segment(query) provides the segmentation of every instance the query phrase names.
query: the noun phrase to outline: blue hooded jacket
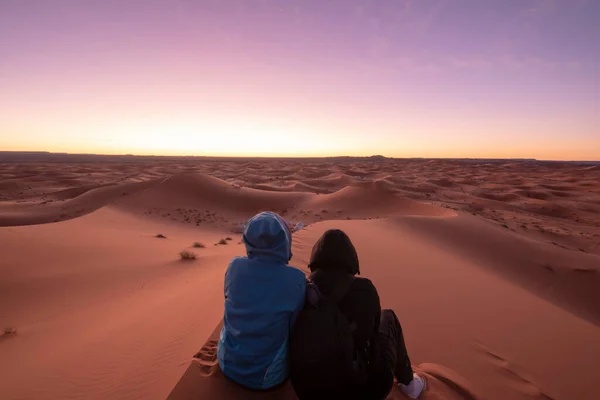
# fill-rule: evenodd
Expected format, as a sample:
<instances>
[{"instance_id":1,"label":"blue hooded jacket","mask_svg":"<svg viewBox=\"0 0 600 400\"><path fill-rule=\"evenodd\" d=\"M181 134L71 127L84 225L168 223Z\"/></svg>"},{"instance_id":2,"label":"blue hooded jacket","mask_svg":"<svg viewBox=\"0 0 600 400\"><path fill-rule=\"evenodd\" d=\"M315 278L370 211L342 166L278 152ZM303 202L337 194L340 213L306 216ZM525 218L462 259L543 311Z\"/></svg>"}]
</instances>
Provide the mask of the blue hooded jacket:
<instances>
[{"instance_id":1,"label":"blue hooded jacket","mask_svg":"<svg viewBox=\"0 0 600 400\"><path fill-rule=\"evenodd\" d=\"M247 257L236 257L230 262L225 275L225 303L224 324L218 344L218 360L221 370L227 377L244 386L253 389L269 389L283 382L288 376L287 360L290 331L297 315L304 305L306 282L305 273L287 264L291 258L291 235L284 221L276 214L269 212L263 212L252 218L247 225L243 237L247 252Z\"/></svg>"}]
</instances>

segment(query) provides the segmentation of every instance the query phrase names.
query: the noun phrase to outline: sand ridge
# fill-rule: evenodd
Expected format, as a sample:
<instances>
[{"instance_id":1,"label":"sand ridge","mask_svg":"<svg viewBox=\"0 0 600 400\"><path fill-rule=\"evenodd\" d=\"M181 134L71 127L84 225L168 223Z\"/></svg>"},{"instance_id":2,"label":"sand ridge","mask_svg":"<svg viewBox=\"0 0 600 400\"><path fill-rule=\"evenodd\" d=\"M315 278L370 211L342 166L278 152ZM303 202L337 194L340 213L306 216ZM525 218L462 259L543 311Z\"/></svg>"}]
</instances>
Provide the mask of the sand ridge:
<instances>
[{"instance_id":1,"label":"sand ridge","mask_svg":"<svg viewBox=\"0 0 600 400\"><path fill-rule=\"evenodd\" d=\"M597 166L564 163L451 161L447 160L238 160L125 162L121 161L0 163L0 328L15 328L15 333L0 336L0 399L166 398L177 384L176 398L193 397L199 389L219 398L219 381L194 381L197 387L181 390L196 355L222 318L222 283L224 270L231 257L245 253L237 227L256 212L269 209L308 227L294 234L294 266L305 270L313 243L326 228L346 229L359 251L362 273L377 285L383 306L394 308L402 321L413 363L430 378L431 388L425 399L450 398L523 399L596 399L600 393L594 379L600 370L600 190L600 171ZM179 251L186 249L198 254L195 261L179 261ZM390 398L403 398L395 391Z\"/></svg>"},{"instance_id":2,"label":"sand ridge","mask_svg":"<svg viewBox=\"0 0 600 400\"><path fill-rule=\"evenodd\" d=\"M126 183L155 180L180 174L191 173L210 175L237 186L287 192L333 193L347 187L373 184L409 198L436 203L466 211L506 224L512 229L521 229L553 234L559 237L581 234L583 241L597 242L598 232L587 232L583 227L598 228L597 218L600 211L599 169L595 166L566 163L518 162L493 163L437 160L424 161L414 160L397 160L350 162L326 162L264 161L218 161L190 163L70 164L45 163L33 164L1 164L0 169L0 199L4 208L8 203L45 205L60 199L60 191L67 190L74 196L79 191L102 185L118 185ZM548 217L553 219L553 226L546 226ZM574 231L571 225L577 225L583 232Z\"/></svg>"}]
</instances>

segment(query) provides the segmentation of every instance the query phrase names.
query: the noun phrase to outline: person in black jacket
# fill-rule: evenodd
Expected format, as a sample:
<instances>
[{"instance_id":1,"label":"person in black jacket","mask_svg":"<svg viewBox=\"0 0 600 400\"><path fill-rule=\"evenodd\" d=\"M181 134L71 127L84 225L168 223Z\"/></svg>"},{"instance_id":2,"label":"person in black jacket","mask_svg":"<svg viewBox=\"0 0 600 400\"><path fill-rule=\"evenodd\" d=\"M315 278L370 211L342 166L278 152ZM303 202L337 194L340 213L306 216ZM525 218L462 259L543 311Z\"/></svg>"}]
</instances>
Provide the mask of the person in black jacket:
<instances>
[{"instance_id":1,"label":"person in black jacket","mask_svg":"<svg viewBox=\"0 0 600 400\"><path fill-rule=\"evenodd\" d=\"M426 386L425 378L413 372L399 321L393 310L381 310L379 297L376 289L369 279L356 277L353 281L350 288L337 304L341 312L356 328L353 333L357 361L365 364L363 369L366 374L365 384L358 388L353 385L340 388L336 397L351 399L384 399L390 392L396 379L402 392L410 398L417 399ZM336 284L349 276L360 275L357 252L348 236L342 230L328 230L317 242L313 248L309 265L311 273L310 279L317 287L319 292L326 296L334 291Z\"/></svg>"}]
</instances>

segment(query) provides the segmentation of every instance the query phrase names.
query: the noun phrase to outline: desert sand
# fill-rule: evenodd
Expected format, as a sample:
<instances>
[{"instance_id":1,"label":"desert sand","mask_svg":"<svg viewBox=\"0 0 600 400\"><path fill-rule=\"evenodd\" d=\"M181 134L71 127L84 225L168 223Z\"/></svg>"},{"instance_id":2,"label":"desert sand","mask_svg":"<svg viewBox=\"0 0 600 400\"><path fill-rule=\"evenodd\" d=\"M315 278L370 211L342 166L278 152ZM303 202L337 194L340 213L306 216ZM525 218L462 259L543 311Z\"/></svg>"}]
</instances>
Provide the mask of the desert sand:
<instances>
[{"instance_id":1,"label":"desert sand","mask_svg":"<svg viewBox=\"0 0 600 400\"><path fill-rule=\"evenodd\" d=\"M294 398L290 388L260 396L233 386L212 370L215 332L223 313L223 274L231 257L244 254L239 227L257 211L277 211L292 223L301 222L307 226L293 234L293 265L305 271L312 245L327 228L341 228L349 234L359 253L362 275L371 279L378 288L383 308L393 308L400 318L414 367L426 374L430 386L422 399L600 399L600 214L600 165L515 161L347 159L299 160L124 160L108 158L74 162L56 157L51 162L10 160L0 166L0 332L0 399L75 399ZM181 250L194 251L196 260L180 261ZM393 391L389 398L403 399L399 391Z\"/></svg>"}]
</instances>

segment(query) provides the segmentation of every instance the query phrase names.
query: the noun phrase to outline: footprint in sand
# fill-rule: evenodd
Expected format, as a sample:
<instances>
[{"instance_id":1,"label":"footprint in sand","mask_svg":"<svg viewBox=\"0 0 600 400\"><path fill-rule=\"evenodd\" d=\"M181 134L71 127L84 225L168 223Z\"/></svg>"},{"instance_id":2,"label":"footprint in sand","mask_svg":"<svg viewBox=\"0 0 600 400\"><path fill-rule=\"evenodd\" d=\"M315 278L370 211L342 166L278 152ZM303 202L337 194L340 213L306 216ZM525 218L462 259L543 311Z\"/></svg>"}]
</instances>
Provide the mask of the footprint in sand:
<instances>
[{"instance_id":1,"label":"footprint in sand","mask_svg":"<svg viewBox=\"0 0 600 400\"><path fill-rule=\"evenodd\" d=\"M201 349L195 354L192 362L183 376L170 394L167 400L175 400L209 398L256 400L267 399L296 400L293 389L289 383L275 390L262 393L249 391L227 380L220 371L217 360L217 353L218 341L222 325L221 321ZM456 372L446 367L437 364L425 363L414 368L416 372L423 374L427 378L428 389L421 395L420 400L474 400L478 399L471 388L471 384ZM394 387L387 400L405 400L406 398L397 387Z\"/></svg>"},{"instance_id":2,"label":"footprint in sand","mask_svg":"<svg viewBox=\"0 0 600 400\"><path fill-rule=\"evenodd\" d=\"M424 375L427 381L427 388L418 399L422 400L476 400L480 398L475 393L470 382L451 369L441 365L432 363L424 363L412 368L416 372ZM395 386L390 394L387 398L389 400L404 400L408 398L403 395L399 388Z\"/></svg>"},{"instance_id":3,"label":"footprint in sand","mask_svg":"<svg viewBox=\"0 0 600 400\"><path fill-rule=\"evenodd\" d=\"M478 342L477 347L487 360L497 368L499 373L503 375L508 380L507 385L515 390L532 398L532 399L547 400L553 400L553 398L545 393L533 383L531 379L526 377L527 373L520 368L490 349L485 345Z\"/></svg>"}]
</instances>

